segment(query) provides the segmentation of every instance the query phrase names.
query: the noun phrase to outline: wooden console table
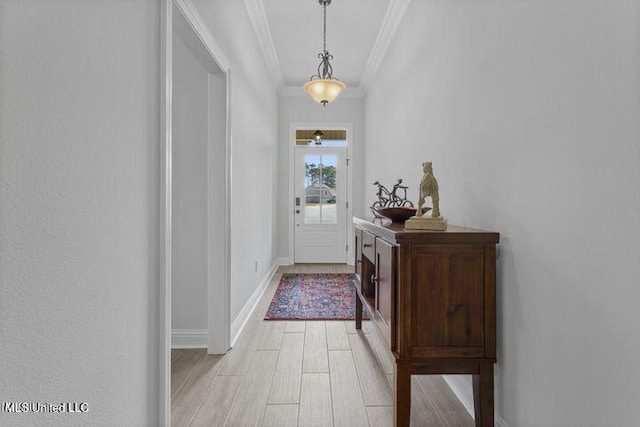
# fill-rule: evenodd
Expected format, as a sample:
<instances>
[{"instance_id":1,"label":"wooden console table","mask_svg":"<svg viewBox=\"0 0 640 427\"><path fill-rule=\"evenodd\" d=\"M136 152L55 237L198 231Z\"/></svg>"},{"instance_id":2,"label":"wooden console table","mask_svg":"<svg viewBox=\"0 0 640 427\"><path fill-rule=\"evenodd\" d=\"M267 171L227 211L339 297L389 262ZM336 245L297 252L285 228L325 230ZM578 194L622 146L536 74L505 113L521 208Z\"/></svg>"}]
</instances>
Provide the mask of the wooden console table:
<instances>
[{"instance_id":1,"label":"wooden console table","mask_svg":"<svg viewBox=\"0 0 640 427\"><path fill-rule=\"evenodd\" d=\"M361 329L363 307L384 338L395 359L394 380L394 427L410 427L411 374L472 374L476 427L494 427L494 392L493 365L496 361L496 323L495 248L500 234L451 225L444 231L405 230L403 224L354 218L355 235L356 305L356 328Z\"/></svg>"}]
</instances>

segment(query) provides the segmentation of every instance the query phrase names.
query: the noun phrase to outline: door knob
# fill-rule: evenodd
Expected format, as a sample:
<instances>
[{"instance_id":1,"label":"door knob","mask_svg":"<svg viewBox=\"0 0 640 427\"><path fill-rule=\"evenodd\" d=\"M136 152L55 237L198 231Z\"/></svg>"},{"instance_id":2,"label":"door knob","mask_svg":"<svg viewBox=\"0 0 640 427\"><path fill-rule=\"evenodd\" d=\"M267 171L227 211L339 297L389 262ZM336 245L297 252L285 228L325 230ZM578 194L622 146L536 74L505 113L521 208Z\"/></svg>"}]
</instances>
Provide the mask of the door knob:
<instances>
[{"instance_id":1,"label":"door knob","mask_svg":"<svg viewBox=\"0 0 640 427\"><path fill-rule=\"evenodd\" d=\"M295 212L296 214L300 214L300 210L298 208Z\"/></svg>"}]
</instances>

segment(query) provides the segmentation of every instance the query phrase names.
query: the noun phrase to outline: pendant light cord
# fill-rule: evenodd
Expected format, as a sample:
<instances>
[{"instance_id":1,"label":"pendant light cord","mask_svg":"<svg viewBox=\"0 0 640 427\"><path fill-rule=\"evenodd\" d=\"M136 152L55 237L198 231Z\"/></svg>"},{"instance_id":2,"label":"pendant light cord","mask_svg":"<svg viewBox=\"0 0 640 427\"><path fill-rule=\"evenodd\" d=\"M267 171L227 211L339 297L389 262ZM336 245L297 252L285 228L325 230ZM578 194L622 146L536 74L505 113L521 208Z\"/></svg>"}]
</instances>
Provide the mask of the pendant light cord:
<instances>
[{"instance_id":1,"label":"pendant light cord","mask_svg":"<svg viewBox=\"0 0 640 427\"><path fill-rule=\"evenodd\" d=\"M323 46L325 53L326 51L326 5L327 7L326 1L323 5L324 13L324 26L323 31L324 29Z\"/></svg>"},{"instance_id":2,"label":"pendant light cord","mask_svg":"<svg viewBox=\"0 0 640 427\"><path fill-rule=\"evenodd\" d=\"M330 62L334 57L327 51L326 41L327 23L327 14L326 7L330 4L332 0L318 0L323 7L323 51L317 55L320 60L317 70L317 74L312 75L309 80L304 86L304 90L316 101L320 103L324 106L333 101L346 86L336 78L333 77L333 68Z\"/></svg>"}]
</instances>

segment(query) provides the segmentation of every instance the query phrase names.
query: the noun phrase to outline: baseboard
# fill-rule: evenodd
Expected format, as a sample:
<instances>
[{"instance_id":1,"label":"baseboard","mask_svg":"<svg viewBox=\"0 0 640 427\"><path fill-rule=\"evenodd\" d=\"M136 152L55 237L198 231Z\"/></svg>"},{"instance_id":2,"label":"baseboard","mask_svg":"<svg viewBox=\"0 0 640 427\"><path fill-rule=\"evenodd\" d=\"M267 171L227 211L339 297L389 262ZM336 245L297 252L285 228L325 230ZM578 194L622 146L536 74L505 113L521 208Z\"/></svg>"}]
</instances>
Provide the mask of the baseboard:
<instances>
[{"instance_id":1,"label":"baseboard","mask_svg":"<svg viewBox=\"0 0 640 427\"><path fill-rule=\"evenodd\" d=\"M475 418L473 399L473 387L471 382L467 380L465 376L461 375L441 375L456 396L463 405L472 418ZM495 412L495 427L508 427L507 423L503 420L499 414Z\"/></svg>"},{"instance_id":2,"label":"baseboard","mask_svg":"<svg viewBox=\"0 0 640 427\"><path fill-rule=\"evenodd\" d=\"M184 349L207 348L208 344L208 329L198 329L194 330L188 329L171 329L171 349Z\"/></svg>"},{"instance_id":3,"label":"baseboard","mask_svg":"<svg viewBox=\"0 0 640 427\"><path fill-rule=\"evenodd\" d=\"M236 318L232 323L231 328L231 346L233 346L243 329L246 323L255 309L274 275L279 265L280 257L274 261L274 262L263 278L259 283L255 290Z\"/></svg>"},{"instance_id":4,"label":"baseboard","mask_svg":"<svg viewBox=\"0 0 640 427\"><path fill-rule=\"evenodd\" d=\"M288 266L293 264L292 260L290 258L286 257L280 257L276 259L276 264L279 266Z\"/></svg>"},{"instance_id":5,"label":"baseboard","mask_svg":"<svg viewBox=\"0 0 640 427\"><path fill-rule=\"evenodd\" d=\"M472 384L462 375L442 375L443 378L470 415L474 418L473 390Z\"/></svg>"},{"instance_id":6,"label":"baseboard","mask_svg":"<svg viewBox=\"0 0 640 427\"><path fill-rule=\"evenodd\" d=\"M505 421L501 418L499 414L496 413L495 416L495 421L496 427L509 427Z\"/></svg>"}]
</instances>

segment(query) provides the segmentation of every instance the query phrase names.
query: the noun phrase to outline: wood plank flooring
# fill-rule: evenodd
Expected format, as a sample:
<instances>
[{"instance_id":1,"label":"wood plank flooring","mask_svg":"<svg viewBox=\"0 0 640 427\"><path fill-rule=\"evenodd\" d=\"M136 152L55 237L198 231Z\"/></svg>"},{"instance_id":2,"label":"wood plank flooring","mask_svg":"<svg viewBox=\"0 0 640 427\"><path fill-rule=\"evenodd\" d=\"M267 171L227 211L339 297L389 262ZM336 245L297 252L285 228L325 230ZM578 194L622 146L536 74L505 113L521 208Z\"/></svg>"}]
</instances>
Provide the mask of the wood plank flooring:
<instances>
[{"instance_id":1,"label":"wood plank flooring","mask_svg":"<svg viewBox=\"0 0 640 427\"><path fill-rule=\"evenodd\" d=\"M355 330L354 321L267 321L263 319L282 274L286 272L314 272L335 273L352 272L354 267L343 265L295 265L279 269L232 350L224 356L209 356L204 349L172 350L172 427L218 426L326 427L364 426L369 427L391 427L393 415L391 386L394 360L370 322L364 321L362 331ZM412 427L473 427L473 420L440 376L413 376L412 381Z\"/></svg>"}]
</instances>

